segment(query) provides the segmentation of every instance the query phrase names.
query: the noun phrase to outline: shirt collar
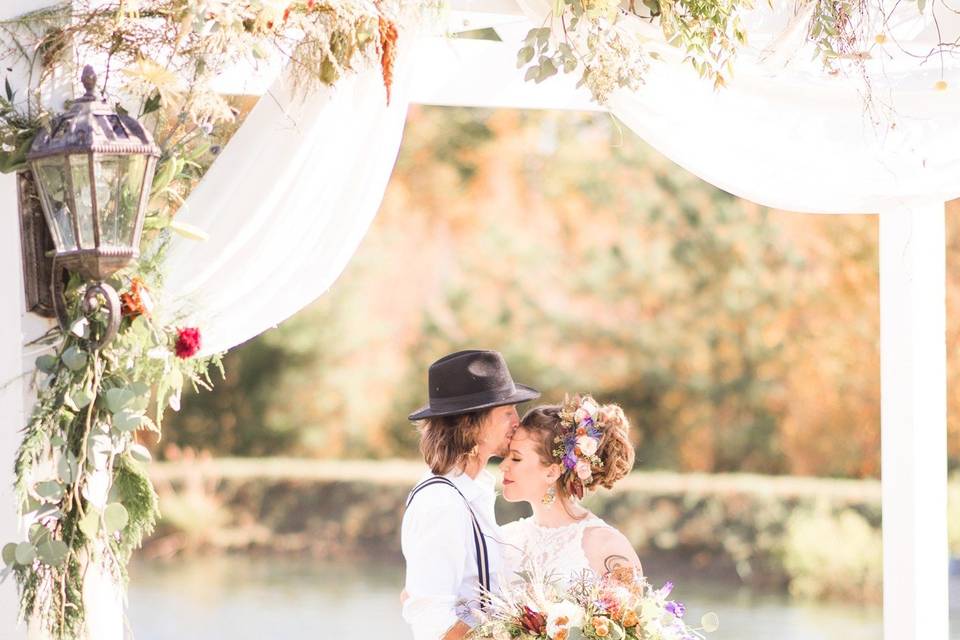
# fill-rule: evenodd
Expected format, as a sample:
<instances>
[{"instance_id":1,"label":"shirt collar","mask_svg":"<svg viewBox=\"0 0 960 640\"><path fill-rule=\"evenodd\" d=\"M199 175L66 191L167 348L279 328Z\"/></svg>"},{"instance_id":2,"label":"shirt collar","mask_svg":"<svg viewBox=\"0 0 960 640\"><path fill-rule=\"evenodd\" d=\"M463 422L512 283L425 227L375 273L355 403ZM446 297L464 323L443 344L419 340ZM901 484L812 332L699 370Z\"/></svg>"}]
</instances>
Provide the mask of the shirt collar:
<instances>
[{"instance_id":1,"label":"shirt collar","mask_svg":"<svg viewBox=\"0 0 960 640\"><path fill-rule=\"evenodd\" d=\"M451 481L463 495L468 502L473 502L480 498L494 496L495 480L492 474L485 469L482 469L476 478L472 478L466 474L455 470L444 475Z\"/></svg>"}]
</instances>

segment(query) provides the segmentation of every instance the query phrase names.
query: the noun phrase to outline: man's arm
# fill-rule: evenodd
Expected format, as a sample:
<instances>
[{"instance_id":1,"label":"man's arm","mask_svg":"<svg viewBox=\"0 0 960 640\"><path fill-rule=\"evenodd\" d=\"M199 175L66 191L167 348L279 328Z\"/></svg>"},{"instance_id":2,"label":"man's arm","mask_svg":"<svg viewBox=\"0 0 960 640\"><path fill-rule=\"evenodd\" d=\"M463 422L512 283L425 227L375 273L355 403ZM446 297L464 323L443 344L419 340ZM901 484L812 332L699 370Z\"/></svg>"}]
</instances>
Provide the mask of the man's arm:
<instances>
[{"instance_id":1,"label":"man's arm","mask_svg":"<svg viewBox=\"0 0 960 640\"><path fill-rule=\"evenodd\" d=\"M469 629L466 624L460 624L455 611L460 586L463 581L468 552L466 542L469 531L469 521L459 496L447 487L430 487L419 494L404 514L401 538L401 544L406 563L406 576L405 591L409 597L403 602L403 616L412 629L415 640L461 639Z\"/></svg>"}]
</instances>

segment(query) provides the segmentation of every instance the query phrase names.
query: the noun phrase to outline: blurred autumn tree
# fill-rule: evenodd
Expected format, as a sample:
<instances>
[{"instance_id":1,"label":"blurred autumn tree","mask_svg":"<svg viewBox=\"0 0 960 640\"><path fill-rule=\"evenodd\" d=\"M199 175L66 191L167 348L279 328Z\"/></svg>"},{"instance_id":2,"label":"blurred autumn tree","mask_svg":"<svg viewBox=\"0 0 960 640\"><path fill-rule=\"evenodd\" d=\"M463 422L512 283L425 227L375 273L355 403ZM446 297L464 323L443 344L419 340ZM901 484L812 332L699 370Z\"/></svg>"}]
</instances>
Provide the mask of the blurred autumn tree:
<instances>
[{"instance_id":1,"label":"blurred autumn tree","mask_svg":"<svg viewBox=\"0 0 960 640\"><path fill-rule=\"evenodd\" d=\"M708 471L743 471L861 477L879 474L879 340L876 220L868 216L810 216L770 211L721 192L673 165L607 116L570 113L414 108L410 114L400 158L378 217L348 269L327 295L281 326L234 350L226 358L228 379L212 393L189 398L181 414L166 419L166 438L178 444L206 447L221 455L412 456L416 451L414 432L404 416L424 401L426 366L437 357L458 348L487 347L504 351L516 379L541 387L548 402L580 389L623 405L633 422L639 467ZM959 462L957 401L950 396L953 463ZM960 250L957 215L950 215L950 260L953 267ZM952 267L948 286L951 317L956 317L960 283ZM949 350L956 353L960 336L951 323ZM958 364L950 365L951 381L957 381Z\"/></svg>"}]
</instances>

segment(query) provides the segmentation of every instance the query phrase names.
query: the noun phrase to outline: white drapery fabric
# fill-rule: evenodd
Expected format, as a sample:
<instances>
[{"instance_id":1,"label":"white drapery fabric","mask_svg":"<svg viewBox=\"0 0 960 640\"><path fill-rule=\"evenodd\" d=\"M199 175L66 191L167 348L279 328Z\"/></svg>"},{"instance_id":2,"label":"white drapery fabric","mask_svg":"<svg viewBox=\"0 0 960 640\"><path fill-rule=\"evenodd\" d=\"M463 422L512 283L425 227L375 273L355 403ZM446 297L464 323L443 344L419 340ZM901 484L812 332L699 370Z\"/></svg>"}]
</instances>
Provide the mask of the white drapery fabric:
<instances>
[{"instance_id":1,"label":"white drapery fabric","mask_svg":"<svg viewBox=\"0 0 960 640\"><path fill-rule=\"evenodd\" d=\"M887 43L873 45L863 67L870 84L869 92L854 62L843 62L844 72L828 75L804 38L812 4L778 2L772 8L763 3L744 17L750 44L739 52L730 86L716 91L681 60L684 53L665 44L658 26L637 19L624 25L663 59L652 63L640 90L615 92L610 102L611 112L661 153L703 179L741 197L773 207L792 211L826 213L875 213L892 200L923 199L945 201L960 196L960 58L952 53L920 61L936 42L950 42L960 36L960 15L943 11L934 25L930 6L922 15L914 3L884 3L889 19L871 27L872 33L884 35ZM533 27L544 23L552 4L546 0L519 0ZM933 88L938 79L947 81L945 91Z\"/></svg>"},{"instance_id":2,"label":"white drapery fabric","mask_svg":"<svg viewBox=\"0 0 960 640\"><path fill-rule=\"evenodd\" d=\"M362 240L379 206L397 156L407 111L406 78L400 59L389 107L379 68L342 78L333 90L321 89L302 98L294 92L286 74L281 74L251 112L178 213L177 220L199 227L210 236L203 242L177 237L171 245L165 268L165 288L171 299L166 307L186 325L200 326L205 354L231 348L278 324L320 296L338 277Z\"/></svg>"}]
</instances>

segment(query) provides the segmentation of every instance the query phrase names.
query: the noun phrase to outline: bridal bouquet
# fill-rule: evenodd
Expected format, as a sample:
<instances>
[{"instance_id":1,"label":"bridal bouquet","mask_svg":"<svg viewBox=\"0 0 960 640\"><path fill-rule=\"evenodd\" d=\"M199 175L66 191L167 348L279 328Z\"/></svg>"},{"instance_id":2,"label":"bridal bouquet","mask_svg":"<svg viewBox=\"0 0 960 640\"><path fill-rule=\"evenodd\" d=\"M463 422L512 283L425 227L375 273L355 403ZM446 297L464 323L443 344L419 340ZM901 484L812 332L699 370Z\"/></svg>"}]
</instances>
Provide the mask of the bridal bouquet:
<instances>
[{"instance_id":1,"label":"bridal bouquet","mask_svg":"<svg viewBox=\"0 0 960 640\"><path fill-rule=\"evenodd\" d=\"M682 603L669 599L673 586L669 581L657 590L633 568L623 567L600 578L585 572L566 587L552 577L539 574L533 569L519 572L517 580L506 586L502 595L487 594L487 607L477 613L480 624L469 633L472 640L581 640L585 639L622 640L704 640L703 632L713 632L719 627L716 613L707 613L702 618L700 627L690 627L684 619L685 608Z\"/></svg>"}]
</instances>

